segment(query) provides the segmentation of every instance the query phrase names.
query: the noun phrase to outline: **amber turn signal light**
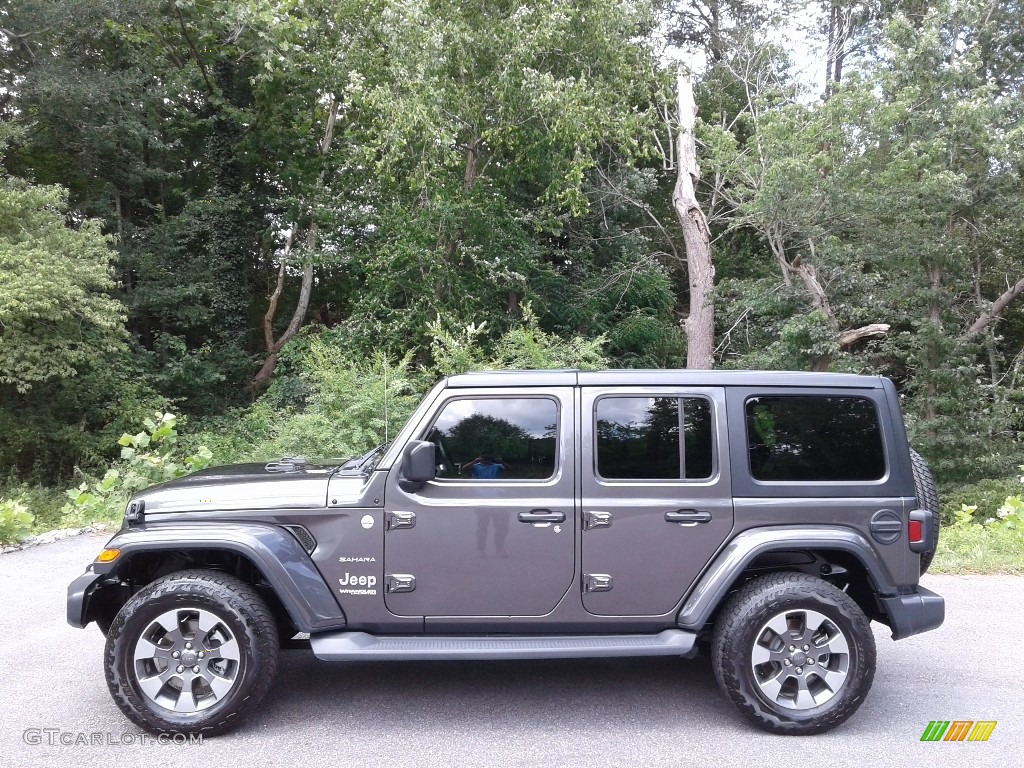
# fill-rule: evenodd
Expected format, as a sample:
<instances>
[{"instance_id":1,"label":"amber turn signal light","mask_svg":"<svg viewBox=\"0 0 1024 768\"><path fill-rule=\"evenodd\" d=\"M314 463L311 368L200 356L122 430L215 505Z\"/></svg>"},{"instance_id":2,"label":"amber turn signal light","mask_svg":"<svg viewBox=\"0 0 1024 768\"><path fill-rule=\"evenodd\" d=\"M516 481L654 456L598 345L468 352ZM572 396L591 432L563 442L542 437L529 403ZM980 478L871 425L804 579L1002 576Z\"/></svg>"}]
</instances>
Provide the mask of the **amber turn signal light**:
<instances>
[{"instance_id":1,"label":"amber turn signal light","mask_svg":"<svg viewBox=\"0 0 1024 768\"><path fill-rule=\"evenodd\" d=\"M103 549L96 559L97 562L105 563L113 561L121 554L119 549L113 548L115 549Z\"/></svg>"}]
</instances>

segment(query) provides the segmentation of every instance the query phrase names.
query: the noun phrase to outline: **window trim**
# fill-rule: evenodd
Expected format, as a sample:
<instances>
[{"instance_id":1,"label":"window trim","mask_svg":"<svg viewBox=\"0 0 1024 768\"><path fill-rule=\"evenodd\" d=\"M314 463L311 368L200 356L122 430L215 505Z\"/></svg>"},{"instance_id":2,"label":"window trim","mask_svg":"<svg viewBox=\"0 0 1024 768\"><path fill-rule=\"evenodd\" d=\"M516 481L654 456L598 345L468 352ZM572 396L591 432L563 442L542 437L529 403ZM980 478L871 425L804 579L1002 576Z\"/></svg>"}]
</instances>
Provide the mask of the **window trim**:
<instances>
[{"instance_id":1,"label":"window trim","mask_svg":"<svg viewBox=\"0 0 1024 768\"><path fill-rule=\"evenodd\" d=\"M706 486L715 484L719 479L718 424L718 413L714 398L702 392L672 392L611 392L600 394L593 399L593 406L591 414L592 474L597 484L618 486L631 485L640 485L645 486L668 485ZM599 469L600 451L597 411L601 401L608 399L634 399L652 400L660 398L682 400L687 398L704 400L708 405L710 413L711 461L710 475L702 478L610 478L601 474ZM679 454L680 473L685 475L685 434L681 420L680 427ZM678 410L680 420L684 417L684 408Z\"/></svg>"}]
</instances>

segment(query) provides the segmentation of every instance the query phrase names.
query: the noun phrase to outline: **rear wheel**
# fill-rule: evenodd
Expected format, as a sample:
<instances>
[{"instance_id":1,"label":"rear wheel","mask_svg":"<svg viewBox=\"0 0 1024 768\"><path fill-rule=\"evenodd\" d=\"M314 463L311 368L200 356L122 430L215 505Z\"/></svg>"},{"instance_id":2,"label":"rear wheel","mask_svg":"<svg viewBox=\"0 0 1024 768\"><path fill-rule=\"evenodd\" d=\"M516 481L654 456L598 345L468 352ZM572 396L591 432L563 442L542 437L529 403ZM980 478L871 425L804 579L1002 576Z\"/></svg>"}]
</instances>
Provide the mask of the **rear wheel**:
<instances>
[{"instance_id":1,"label":"rear wheel","mask_svg":"<svg viewBox=\"0 0 1024 768\"><path fill-rule=\"evenodd\" d=\"M875 664L875 646L868 619L850 597L826 581L803 574L786 572L753 579L731 598L720 615L712 639L712 663L718 682L735 706L759 727L770 732L797 735L825 732L842 723L859 708L872 684Z\"/></svg>"},{"instance_id":2,"label":"rear wheel","mask_svg":"<svg viewBox=\"0 0 1024 768\"><path fill-rule=\"evenodd\" d=\"M137 593L120 611L109 629L105 655L107 682L114 700L129 719L150 732L216 734L230 729L242 721L267 692L276 673L278 658L278 635L274 617L254 589L242 581L219 572L198 570L174 573L159 580Z\"/></svg>"}]
</instances>

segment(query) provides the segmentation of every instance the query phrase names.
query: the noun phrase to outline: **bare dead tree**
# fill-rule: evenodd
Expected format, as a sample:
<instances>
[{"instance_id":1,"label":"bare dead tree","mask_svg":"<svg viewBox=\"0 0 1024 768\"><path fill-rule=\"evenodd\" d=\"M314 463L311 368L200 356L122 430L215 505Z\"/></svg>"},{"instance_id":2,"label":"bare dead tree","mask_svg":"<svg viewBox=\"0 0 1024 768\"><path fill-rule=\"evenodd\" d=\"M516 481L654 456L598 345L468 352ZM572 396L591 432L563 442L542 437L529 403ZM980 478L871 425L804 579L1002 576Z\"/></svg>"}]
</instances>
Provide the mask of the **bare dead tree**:
<instances>
[{"instance_id":1,"label":"bare dead tree","mask_svg":"<svg viewBox=\"0 0 1024 768\"><path fill-rule=\"evenodd\" d=\"M712 369L714 358L714 308L713 297L714 271L710 247L710 234L706 218L696 198L695 188L701 175L697 161L694 128L697 113L691 77L680 69L677 79L677 101L678 117L676 182L672 197L673 206L683 232L687 261L690 309L684 325L687 342L687 368Z\"/></svg>"}]
</instances>

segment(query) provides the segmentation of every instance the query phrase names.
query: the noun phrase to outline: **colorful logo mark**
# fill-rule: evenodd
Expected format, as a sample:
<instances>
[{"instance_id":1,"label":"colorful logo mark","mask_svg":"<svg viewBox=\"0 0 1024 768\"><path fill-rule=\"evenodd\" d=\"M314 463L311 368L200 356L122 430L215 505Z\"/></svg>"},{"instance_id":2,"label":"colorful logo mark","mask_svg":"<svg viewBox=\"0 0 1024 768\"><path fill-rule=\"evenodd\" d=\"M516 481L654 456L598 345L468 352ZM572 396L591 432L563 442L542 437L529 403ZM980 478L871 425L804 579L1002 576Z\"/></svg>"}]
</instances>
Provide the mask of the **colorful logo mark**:
<instances>
[{"instance_id":1,"label":"colorful logo mark","mask_svg":"<svg viewBox=\"0 0 1024 768\"><path fill-rule=\"evenodd\" d=\"M939 741L987 741L995 728L997 721L930 721L920 739L922 741L934 742Z\"/></svg>"}]
</instances>

